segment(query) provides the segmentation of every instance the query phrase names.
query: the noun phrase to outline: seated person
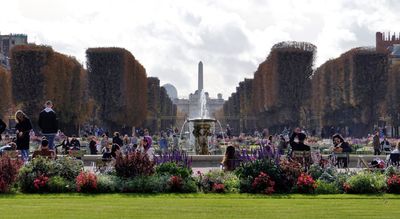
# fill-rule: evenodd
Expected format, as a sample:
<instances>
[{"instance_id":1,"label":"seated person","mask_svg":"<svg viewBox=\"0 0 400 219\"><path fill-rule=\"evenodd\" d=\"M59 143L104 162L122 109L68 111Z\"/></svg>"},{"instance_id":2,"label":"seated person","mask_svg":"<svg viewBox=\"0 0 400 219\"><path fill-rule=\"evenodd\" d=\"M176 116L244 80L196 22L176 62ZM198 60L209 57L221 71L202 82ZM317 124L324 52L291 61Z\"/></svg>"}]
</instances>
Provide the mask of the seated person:
<instances>
[{"instance_id":1,"label":"seated person","mask_svg":"<svg viewBox=\"0 0 400 219\"><path fill-rule=\"evenodd\" d=\"M334 146L330 149L334 153L340 154L341 153L350 153L352 150L348 142L345 142L343 137L339 134L334 134L332 137L333 142ZM337 160L338 163L336 164L342 163L344 168L347 168L348 164L348 157L338 157Z\"/></svg>"},{"instance_id":2,"label":"seated person","mask_svg":"<svg viewBox=\"0 0 400 219\"><path fill-rule=\"evenodd\" d=\"M233 171L239 163L237 162L237 158L235 148L231 145L227 147L225 155L221 163L223 166L224 171Z\"/></svg>"},{"instance_id":3,"label":"seated person","mask_svg":"<svg viewBox=\"0 0 400 219\"><path fill-rule=\"evenodd\" d=\"M400 152L399 150L400 146L400 141L395 148L393 148L395 149L391 151L391 154L399 154Z\"/></svg>"},{"instance_id":4,"label":"seated person","mask_svg":"<svg viewBox=\"0 0 400 219\"><path fill-rule=\"evenodd\" d=\"M381 148L383 152L390 153L391 147L391 145L389 141L388 141L386 136L384 136L384 138L382 142L379 144L381 144Z\"/></svg>"},{"instance_id":5,"label":"seated person","mask_svg":"<svg viewBox=\"0 0 400 219\"><path fill-rule=\"evenodd\" d=\"M40 150L35 150L32 156L33 159L39 156L46 157L50 159L56 159L56 155L54 151L53 150L49 150L49 144L48 140L44 138L41 143L41 145Z\"/></svg>"},{"instance_id":6,"label":"seated person","mask_svg":"<svg viewBox=\"0 0 400 219\"><path fill-rule=\"evenodd\" d=\"M64 153L64 154L68 154L70 149L70 144L68 136L64 135L63 134L62 139L63 139L61 143L60 144L56 146L56 148L61 146Z\"/></svg>"},{"instance_id":7,"label":"seated person","mask_svg":"<svg viewBox=\"0 0 400 219\"><path fill-rule=\"evenodd\" d=\"M290 138L289 143L293 151L310 151L310 146L304 144L304 142L307 136L303 133L301 132L300 128L296 128Z\"/></svg>"},{"instance_id":8,"label":"seated person","mask_svg":"<svg viewBox=\"0 0 400 219\"><path fill-rule=\"evenodd\" d=\"M116 159L117 156L120 155L121 151L120 150L120 146L118 144L114 143L112 146L111 150L111 154L112 158Z\"/></svg>"},{"instance_id":9,"label":"seated person","mask_svg":"<svg viewBox=\"0 0 400 219\"><path fill-rule=\"evenodd\" d=\"M333 152L338 153L350 153L352 150L348 142L345 142L343 137L339 134L336 134L332 136L333 143L334 145L331 149Z\"/></svg>"},{"instance_id":10,"label":"seated person","mask_svg":"<svg viewBox=\"0 0 400 219\"><path fill-rule=\"evenodd\" d=\"M0 156L3 155L4 152L9 151L16 151L17 146L16 145L14 142L9 142L9 143L1 147L0 148Z\"/></svg>"},{"instance_id":11,"label":"seated person","mask_svg":"<svg viewBox=\"0 0 400 219\"><path fill-rule=\"evenodd\" d=\"M73 135L71 140L70 143L71 150L80 150L80 143L78 139L77 139L75 135Z\"/></svg>"},{"instance_id":12,"label":"seated person","mask_svg":"<svg viewBox=\"0 0 400 219\"><path fill-rule=\"evenodd\" d=\"M109 147L105 147L104 149L103 147L102 154L103 152L102 159L104 161L111 160L112 157L110 148Z\"/></svg>"}]
</instances>

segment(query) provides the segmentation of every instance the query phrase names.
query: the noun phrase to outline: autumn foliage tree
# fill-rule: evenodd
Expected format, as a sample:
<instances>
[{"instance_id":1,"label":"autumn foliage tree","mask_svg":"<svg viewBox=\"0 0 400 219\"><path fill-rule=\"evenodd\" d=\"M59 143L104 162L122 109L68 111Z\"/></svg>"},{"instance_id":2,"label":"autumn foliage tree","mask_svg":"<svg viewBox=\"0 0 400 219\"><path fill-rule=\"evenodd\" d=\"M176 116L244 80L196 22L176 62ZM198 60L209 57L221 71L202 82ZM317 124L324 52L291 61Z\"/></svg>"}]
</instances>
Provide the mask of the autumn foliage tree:
<instances>
[{"instance_id":1,"label":"autumn foliage tree","mask_svg":"<svg viewBox=\"0 0 400 219\"><path fill-rule=\"evenodd\" d=\"M147 78L145 69L135 58L131 53L124 49L120 48L91 48L86 51L87 61L89 95L95 100L99 110L100 121L104 121L104 126L112 130L118 130L124 127L141 126L146 119L147 105Z\"/></svg>"},{"instance_id":2,"label":"autumn foliage tree","mask_svg":"<svg viewBox=\"0 0 400 219\"><path fill-rule=\"evenodd\" d=\"M319 127L325 128L325 132L328 132L329 127L342 128L346 126L353 130L355 135L361 136L373 131L374 125L376 125L381 117L387 114L386 100L390 95L388 97L388 57L386 53L377 52L373 49L359 48L355 48L343 54L337 59L327 61L315 71L312 81L312 91L313 91L311 108L315 117L319 120Z\"/></svg>"},{"instance_id":3,"label":"autumn foliage tree","mask_svg":"<svg viewBox=\"0 0 400 219\"><path fill-rule=\"evenodd\" d=\"M4 68L0 66L0 118L3 119L3 116L4 118L6 112L8 111L11 106L11 94L10 77L10 73Z\"/></svg>"},{"instance_id":4,"label":"autumn foliage tree","mask_svg":"<svg viewBox=\"0 0 400 219\"><path fill-rule=\"evenodd\" d=\"M39 114L46 100L52 100L55 106L55 109L58 115L60 128L64 131L76 133L80 123L84 122L87 116L87 107L88 102L85 90L87 86L86 83L86 72L78 61L74 58L55 52L52 48L47 46L27 45L15 46L12 51L11 67L12 79L12 87L13 99L16 105L22 108L33 121L35 126Z\"/></svg>"}]
</instances>

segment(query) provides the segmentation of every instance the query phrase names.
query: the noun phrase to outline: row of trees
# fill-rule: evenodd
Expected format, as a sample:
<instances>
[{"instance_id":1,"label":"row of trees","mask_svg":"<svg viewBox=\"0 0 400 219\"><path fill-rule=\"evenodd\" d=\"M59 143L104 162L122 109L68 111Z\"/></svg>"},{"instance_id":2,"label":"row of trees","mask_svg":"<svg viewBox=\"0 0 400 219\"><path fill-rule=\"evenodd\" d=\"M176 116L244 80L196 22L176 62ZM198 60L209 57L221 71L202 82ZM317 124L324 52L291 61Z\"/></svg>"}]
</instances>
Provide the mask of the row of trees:
<instances>
[{"instance_id":1,"label":"row of trees","mask_svg":"<svg viewBox=\"0 0 400 219\"><path fill-rule=\"evenodd\" d=\"M303 113L310 95L312 69L316 48L314 45L303 42L285 42L274 45L266 60L260 64L257 70L254 74L254 80L247 79L239 84L235 93L229 98L224 107L224 114L230 119L229 124L238 130L247 132L258 127L268 127L273 130L279 130L286 126L292 126L300 124L304 118Z\"/></svg>"},{"instance_id":2,"label":"row of trees","mask_svg":"<svg viewBox=\"0 0 400 219\"><path fill-rule=\"evenodd\" d=\"M172 101L169 97L164 87L160 87L160 80L155 77L149 77L147 83L148 83L147 87L148 103L147 101L148 107L148 111L145 126L155 131L159 131L159 129L164 130L172 127L170 126L176 123L177 107Z\"/></svg>"},{"instance_id":3,"label":"row of trees","mask_svg":"<svg viewBox=\"0 0 400 219\"><path fill-rule=\"evenodd\" d=\"M329 134L332 128L336 131L340 128L346 127L351 130L353 135L361 136L371 132L378 123L389 118L392 125L399 126L400 118L398 111L400 104L400 92L399 83L400 65L390 65L387 53L377 52L373 49L361 48L352 49L335 59L326 62L314 71L312 70L316 49L313 44L290 42L275 44L266 60L262 63L254 74L254 80L245 79L224 105L224 115L229 123L241 131L247 132L257 128L265 127L279 133L285 127L304 126L314 131ZM253 94L248 100L239 97L246 96L249 92Z\"/></svg>"},{"instance_id":4,"label":"row of trees","mask_svg":"<svg viewBox=\"0 0 400 219\"><path fill-rule=\"evenodd\" d=\"M141 126L145 124L147 112L153 110L161 111L164 109L147 109L147 98L148 90L146 70L134 57L129 51L121 48L91 48L87 50L87 70L73 57L68 56L55 52L51 47L34 45L23 45L13 47L11 58L11 73L0 67L0 116L4 117L7 111L11 108L23 109L31 118L35 124L46 100L52 100L55 104L55 109L59 115L60 128L69 133L76 133L81 124L96 124L111 130L119 130L135 126ZM164 107L160 99L155 99Z\"/></svg>"}]
</instances>

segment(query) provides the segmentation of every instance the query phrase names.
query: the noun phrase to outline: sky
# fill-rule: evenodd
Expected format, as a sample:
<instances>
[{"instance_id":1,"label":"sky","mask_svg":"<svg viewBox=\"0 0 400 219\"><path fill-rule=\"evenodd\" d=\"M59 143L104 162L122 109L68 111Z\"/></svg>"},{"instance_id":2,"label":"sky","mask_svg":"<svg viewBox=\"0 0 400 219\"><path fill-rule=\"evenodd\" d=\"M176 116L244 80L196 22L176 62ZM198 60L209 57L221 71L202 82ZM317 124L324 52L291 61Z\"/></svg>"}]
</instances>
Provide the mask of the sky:
<instances>
[{"instance_id":1,"label":"sky","mask_svg":"<svg viewBox=\"0 0 400 219\"><path fill-rule=\"evenodd\" d=\"M194 0L46 0L0 0L0 34L23 33L28 34L28 42L49 45L56 51L75 57L86 67L85 50L92 47L123 47L130 51L146 69L148 76L158 77L162 84L171 83L177 88L179 97L186 97L197 89L197 65L200 60L204 63L204 88L215 98L221 92L226 100L244 78L252 78L259 64L265 60L274 44L284 41L307 41L318 47L314 68L354 47L367 46L375 46L375 32L400 32L400 1L392 0L333 0L329 1L318 0Z\"/></svg>"}]
</instances>

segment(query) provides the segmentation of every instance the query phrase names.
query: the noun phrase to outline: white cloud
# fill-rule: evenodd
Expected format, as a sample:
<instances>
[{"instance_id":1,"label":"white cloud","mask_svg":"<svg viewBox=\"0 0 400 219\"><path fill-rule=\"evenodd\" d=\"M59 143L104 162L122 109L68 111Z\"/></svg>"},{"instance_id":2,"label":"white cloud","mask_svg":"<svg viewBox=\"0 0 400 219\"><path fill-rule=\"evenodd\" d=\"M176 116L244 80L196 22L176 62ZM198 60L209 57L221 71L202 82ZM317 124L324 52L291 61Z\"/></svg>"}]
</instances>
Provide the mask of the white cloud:
<instances>
[{"instance_id":1,"label":"white cloud","mask_svg":"<svg viewBox=\"0 0 400 219\"><path fill-rule=\"evenodd\" d=\"M160 77L161 84L170 83L176 85L180 96L186 96L197 88L197 62L203 60L205 73L205 87L212 97L221 92L226 99L235 89L239 82L246 77L252 77L259 63L265 60L273 44L286 40L309 41L318 47L316 67L330 58L334 58L353 47L362 46L374 46L376 31L400 30L400 19L397 13L400 8L400 4L393 0L370 1L284 0L277 1L259 0L246 1L236 0L190 0L140 1L118 0L90 0L86 1L74 0L22 0L16 1L0 0L1 9L0 18L0 33L26 33L32 42L51 45L57 51L77 57L81 62L85 62L85 50L90 47L117 46L126 48L146 67L149 76Z\"/></svg>"}]
</instances>

